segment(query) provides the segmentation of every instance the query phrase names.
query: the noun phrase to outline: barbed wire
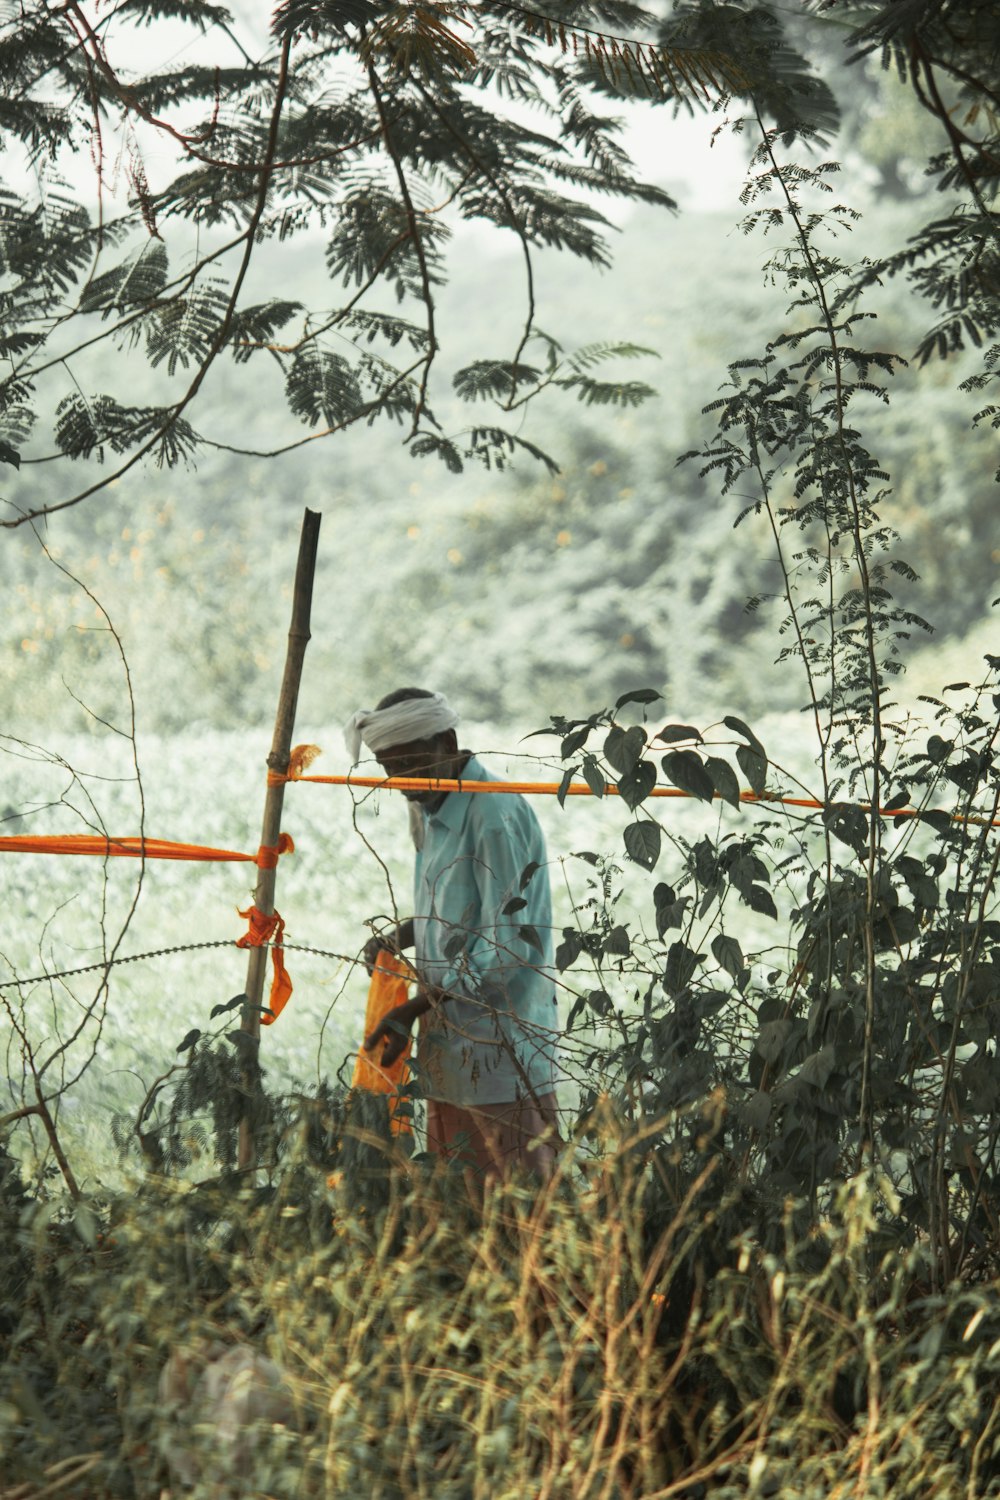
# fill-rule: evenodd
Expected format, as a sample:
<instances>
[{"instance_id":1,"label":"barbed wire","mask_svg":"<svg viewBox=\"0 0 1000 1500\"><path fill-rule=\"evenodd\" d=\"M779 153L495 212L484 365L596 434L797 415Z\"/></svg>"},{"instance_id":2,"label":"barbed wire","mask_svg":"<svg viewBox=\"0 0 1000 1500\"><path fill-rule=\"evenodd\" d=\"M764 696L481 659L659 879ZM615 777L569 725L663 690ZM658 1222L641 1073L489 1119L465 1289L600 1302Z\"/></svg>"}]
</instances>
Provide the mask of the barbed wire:
<instances>
[{"instance_id":1,"label":"barbed wire","mask_svg":"<svg viewBox=\"0 0 1000 1500\"><path fill-rule=\"evenodd\" d=\"M207 940L148 951L143 953L114 957L76 968L38 974L29 977L0 981L0 991L102 971L107 971L116 966L174 954L213 948L236 947L236 940L229 938L218 940ZM279 947L286 951L296 951L333 959L354 965L362 961L357 955L348 955L330 950L317 949L308 945L287 943L277 944L268 942L258 945L269 949Z\"/></svg>"}]
</instances>

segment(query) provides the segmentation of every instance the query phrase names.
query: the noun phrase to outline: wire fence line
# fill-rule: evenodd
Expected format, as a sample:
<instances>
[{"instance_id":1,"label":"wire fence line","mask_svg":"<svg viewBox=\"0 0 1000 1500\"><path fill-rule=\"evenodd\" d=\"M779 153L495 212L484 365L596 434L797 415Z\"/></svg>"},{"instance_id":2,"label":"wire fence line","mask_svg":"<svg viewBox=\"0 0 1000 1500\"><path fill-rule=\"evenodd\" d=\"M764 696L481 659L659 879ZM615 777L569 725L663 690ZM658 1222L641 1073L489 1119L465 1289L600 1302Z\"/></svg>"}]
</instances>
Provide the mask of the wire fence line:
<instances>
[{"instance_id":1,"label":"wire fence line","mask_svg":"<svg viewBox=\"0 0 1000 1500\"><path fill-rule=\"evenodd\" d=\"M118 965L192 951L236 946L236 940L229 938L201 941L157 949L137 954L118 956L76 968L50 972L0 982L0 991L102 971L106 971ZM356 955L350 955L300 944L266 942L257 946L269 949L274 948L307 953L348 963L353 965L363 961Z\"/></svg>"}]
</instances>

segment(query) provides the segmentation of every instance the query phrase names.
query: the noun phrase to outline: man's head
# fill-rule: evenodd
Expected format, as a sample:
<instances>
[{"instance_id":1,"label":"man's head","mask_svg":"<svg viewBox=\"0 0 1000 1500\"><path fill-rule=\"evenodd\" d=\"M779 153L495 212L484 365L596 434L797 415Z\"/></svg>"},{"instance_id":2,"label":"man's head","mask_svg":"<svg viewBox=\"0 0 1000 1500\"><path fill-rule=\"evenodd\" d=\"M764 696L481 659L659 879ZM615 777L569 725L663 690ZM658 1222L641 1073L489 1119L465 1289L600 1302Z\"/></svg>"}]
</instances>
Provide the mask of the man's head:
<instances>
[{"instance_id":1,"label":"man's head","mask_svg":"<svg viewBox=\"0 0 1000 1500\"><path fill-rule=\"evenodd\" d=\"M457 775L459 752L455 727L449 727L427 736L413 737L375 751L376 758L388 777L431 777L450 778ZM404 704L413 704L415 712L420 713L420 700L433 702L440 696L423 689L408 687L398 689L382 698L377 705L376 713ZM421 803L436 799L438 794L428 790L412 790L402 792L408 800Z\"/></svg>"},{"instance_id":2,"label":"man's head","mask_svg":"<svg viewBox=\"0 0 1000 1500\"><path fill-rule=\"evenodd\" d=\"M455 728L459 718L441 694L406 686L381 698L374 710L362 710L355 714L345 730L345 739L353 759L358 759L362 742L371 750L387 775L392 777L427 776L450 778L457 776L465 761L459 750ZM424 804L436 800L440 794L427 790L404 791L408 800Z\"/></svg>"}]
</instances>

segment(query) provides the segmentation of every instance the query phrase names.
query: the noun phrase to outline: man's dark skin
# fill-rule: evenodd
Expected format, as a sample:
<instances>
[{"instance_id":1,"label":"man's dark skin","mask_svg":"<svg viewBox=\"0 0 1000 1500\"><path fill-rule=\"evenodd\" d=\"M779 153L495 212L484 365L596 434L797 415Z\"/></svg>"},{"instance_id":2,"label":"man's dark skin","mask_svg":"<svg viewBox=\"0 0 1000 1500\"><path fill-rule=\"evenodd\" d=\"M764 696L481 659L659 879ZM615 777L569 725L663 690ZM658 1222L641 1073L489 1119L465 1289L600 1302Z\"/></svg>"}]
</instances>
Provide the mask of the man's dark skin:
<instances>
[{"instance_id":1,"label":"man's dark skin","mask_svg":"<svg viewBox=\"0 0 1000 1500\"><path fill-rule=\"evenodd\" d=\"M387 777L434 777L444 779L459 779L471 752L459 749L455 729L450 729L430 738L408 742L381 750L376 757ZM387 1012L379 1024L365 1039L365 1050L372 1050L383 1038L385 1042L380 1061L382 1067L389 1068L407 1047L414 1022L435 1004L445 1002L450 996L441 989L421 983L418 975L418 988L413 998ZM364 959L370 974L380 948L398 952L413 946L414 939L413 918L401 920L391 936L374 936L365 944ZM433 812L442 805L448 793L413 789L401 793L407 800L419 804L428 812Z\"/></svg>"}]
</instances>

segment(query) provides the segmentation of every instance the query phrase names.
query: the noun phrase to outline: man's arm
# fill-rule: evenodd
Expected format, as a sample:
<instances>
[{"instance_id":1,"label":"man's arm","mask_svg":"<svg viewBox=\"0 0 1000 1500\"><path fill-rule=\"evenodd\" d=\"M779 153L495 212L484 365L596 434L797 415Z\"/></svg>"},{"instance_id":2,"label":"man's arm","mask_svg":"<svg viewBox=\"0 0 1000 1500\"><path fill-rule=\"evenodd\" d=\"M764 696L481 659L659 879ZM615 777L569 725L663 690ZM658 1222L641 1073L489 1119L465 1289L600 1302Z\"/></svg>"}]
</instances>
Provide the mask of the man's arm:
<instances>
[{"instance_id":1,"label":"man's arm","mask_svg":"<svg viewBox=\"0 0 1000 1500\"><path fill-rule=\"evenodd\" d=\"M409 1000L387 1012L378 1025L365 1039L365 1050L372 1050L382 1038L386 1042L379 1062L382 1067L389 1068L402 1054L409 1042L412 1028L416 1020L434 1005L450 999L449 993L431 986L420 985L415 995Z\"/></svg>"}]
</instances>

